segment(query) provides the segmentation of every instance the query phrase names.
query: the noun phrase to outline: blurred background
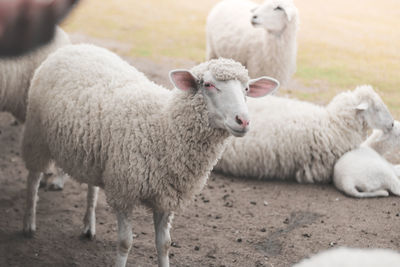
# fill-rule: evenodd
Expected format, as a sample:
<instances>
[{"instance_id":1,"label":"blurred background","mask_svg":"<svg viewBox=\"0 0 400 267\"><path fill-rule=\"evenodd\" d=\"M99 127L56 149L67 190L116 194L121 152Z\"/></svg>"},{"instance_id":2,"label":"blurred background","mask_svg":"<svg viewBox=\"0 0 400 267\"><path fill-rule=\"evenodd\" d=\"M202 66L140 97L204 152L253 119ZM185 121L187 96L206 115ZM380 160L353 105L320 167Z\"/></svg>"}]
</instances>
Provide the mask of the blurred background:
<instances>
[{"instance_id":1,"label":"blurred background","mask_svg":"<svg viewBox=\"0 0 400 267\"><path fill-rule=\"evenodd\" d=\"M396 0L323 0L294 0L300 15L300 29L298 35L298 46L297 69L294 84L280 91L298 98L315 102L325 103L338 92L347 89L352 89L359 84L371 84L376 87L395 116L400 115L400 1ZM103 0L91 1L87 0L80 3L62 25L75 38L93 40L126 57L137 58L145 58L159 63L168 61L185 60L199 62L205 60L205 23L208 12L219 0L190 1L186 0L151 0L143 1L121 0Z\"/></svg>"}]
</instances>

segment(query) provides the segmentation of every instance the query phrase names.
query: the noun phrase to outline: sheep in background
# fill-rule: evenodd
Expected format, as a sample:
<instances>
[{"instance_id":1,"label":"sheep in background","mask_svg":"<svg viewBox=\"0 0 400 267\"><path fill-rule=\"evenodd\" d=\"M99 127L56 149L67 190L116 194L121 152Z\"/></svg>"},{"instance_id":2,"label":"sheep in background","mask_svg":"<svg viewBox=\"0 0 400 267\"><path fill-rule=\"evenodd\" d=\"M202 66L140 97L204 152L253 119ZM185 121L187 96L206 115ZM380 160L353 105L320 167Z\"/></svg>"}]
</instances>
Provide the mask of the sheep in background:
<instances>
[{"instance_id":1,"label":"sheep in background","mask_svg":"<svg viewBox=\"0 0 400 267\"><path fill-rule=\"evenodd\" d=\"M169 228L174 213L202 189L212 169L225 147L230 135L240 137L245 135L248 130L249 119L245 96L262 96L278 88L277 81L264 77L249 81L247 70L239 63L232 60L220 59L203 63L189 70L175 70L170 73L171 80L177 89L170 91L150 81L141 73L114 54L104 49L89 45L76 45L60 49L46 60L35 73L29 95L28 113L23 142L23 157L28 169L27 206L24 219L24 232L31 236L36 229L35 216L37 189L41 174L52 159L77 181L89 184L88 207L85 217L90 218L85 222L88 235L93 235L95 194L94 189L97 185L104 189L108 203L116 213L118 224L118 249L116 266L125 266L132 243L131 210L141 203L153 210L159 266L169 266L168 251L170 244Z\"/></svg>"},{"instance_id":2,"label":"sheep in background","mask_svg":"<svg viewBox=\"0 0 400 267\"><path fill-rule=\"evenodd\" d=\"M388 130L393 127L393 119L385 104L370 86L359 86L353 91L344 92L339 94L325 107L306 102L281 97L269 96L256 102L248 100L249 111L252 117L252 130L245 138L232 140L223 154L221 159L214 169L227 174L244 177L252 177L262 179L295 180L300 183L327 183L332 181L333 169L335 163L343 154L359 146L366 138L369 129L374 128Z\"/></svg>"},{"instance_id":3,"label":"sheep in background","mask_svg":"<svg viewBox=\"0 0 400 267\"><path fill-rule=\"evenodd\" d=\"M276 78L282 85L286 85L296 70L296 58L297 50L296 37L298 26L298 12L292 0L269 0L260 5L248 0L225 0L218 3L212 10L207 18L206 35L206 59L211 59L220 57L231 58L243 64L248 69L250 77L256 77L264 75L270 76Z\"/></svg>"},{"instance_id":4,"label":"sheep in background","mask_svg":"<svg viewBox=\"0 0 400 267\"><path fill-rule=\"evenodd\" d=\"M396 151L398 154L400 150L400 122L396 121L393 128L390 132L383 132L379 130L374 130L373 134L358 148L345 153L336 163L334 167L334 174L333 179L335 187L350 196L362 198L363 197L380 197L388 196L390 191L395 195L400 196L400 165L395 166L388 162L382 155L389 151Z\"/></svg>"},{"instance_id":5,"label":"sheep in background","mask_svg":"<svg viewBox=\"0 0 400 267\"><path fill-rule=\"evenodd\" d=\"M28 53L18 57L0 58L0 111L10 112L19 122L24 123L25 121L27 106L27 101L29 86L35 71L39 66L47 57L50 54L59 48L66 45L70 44L70 40L67 34L59 27L57 27L53 40L51 42ZM66 176L64 173L53 166L51 166L45 176L48 181L49 189L56 190L62 189Z\"/></svg>"},{"instance_id":6,"label":"sheep in background","mask_svg":"<svg viewBox=\"0 0 400 267\"><path fill-rule=\"evenodd\" d=\"M340 248L336 248L321 252L311 257L311 258L302 260L300 263L294 265L293 267L384 267L398 267L400 262L400 255L397 251L386 249L370 249L350 248L342 247Z\"/></svg>"}]
</instances>

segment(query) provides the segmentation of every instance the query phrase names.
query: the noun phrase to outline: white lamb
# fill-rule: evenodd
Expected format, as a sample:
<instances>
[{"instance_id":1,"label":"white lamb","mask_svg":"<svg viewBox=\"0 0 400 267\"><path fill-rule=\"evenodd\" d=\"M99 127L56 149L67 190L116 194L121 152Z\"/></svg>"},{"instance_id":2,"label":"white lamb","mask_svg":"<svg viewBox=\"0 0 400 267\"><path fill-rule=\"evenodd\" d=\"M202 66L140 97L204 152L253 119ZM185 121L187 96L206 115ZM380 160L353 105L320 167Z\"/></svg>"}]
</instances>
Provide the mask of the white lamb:
<instances>
[{"instance_id":1,"label":"white lamb","mask_svg":"<svg viewBox=\"0 0 400 267\"><path fill-rule=\"evenodd\" d=\"M383 132L379 130L375 130L371 136L358 148L344 154L337 162L334 167L334 174L333 179L335 187L350 196L357 197L381 197L388 196L390 192L400 197L400 168L388 162L383 156L386 152L396 150L397 154L400 150L400 122L396 121L393 128L390 132Z\"/></svg>"},{"instance_id":2,"label":"white lamb","mask_svg":"<svg viewBox=\"0 0 400 267\"><path fill-rule=\"evenodd\" d=\"M400 256L399 252L393 250L385 249L370 249L350 248L342 247L340 248L336 248L321 252L311 257L311 258L302 260L300 263L294 265L293 267L398 267L400 264Z\"/></svg>"},{"instance_id":3,"label":"white lamb","mask_svg":"<svg viewBox=\"0 0 400 267\"><path fill-rule=\"evenodd\" d=\"M231 58L243 64L248 69L250 77L257 77L263 75L267 75L276 78L282 85L286 85L296 70L296 58L297 50L296 37L298 26L298 12L292 0L268 0L260 5L248 0L225 0L218 3L212 10L207 18L206 33L207 50L206 55L207 59L211 59L220 57Z\"/></svg>"},{"instance_id":4,"label":"white lamb","mask_svg":"<svg viewBox=\"0 0 400 267\"><path fill-rule=\"evenodd\" d=\"M248 131L249 118L244 96L262 96L277 89L277 81L264 77L249 81L247 70L240 63L225 59L212 60L188 70L175 70L170 73L171 80L177 89L170 91L150 81L141 73L114 54L104 49L89 45L77 45L60 49L46 60L35 73L29 95L28 113L23 143L23 157L28 169L27 208L24 219L24 232L30 236L35 230L35 215L37 188L40 176L52 159L77 181L89 184L88 207L85 217L85 231L89 236L95 233L94 224L95 187L104 188L108 203L115 211L118 222L118 250L116 266L125 266L132 243L131 210L141 203L153 210L159 266L169 266L168 251L170 244L169 228L173 213L200 191L206 182L209 174L221 154L230 135L241 137Z\"/></svg>"},{"instance_id":5,"label":"white lamb","mask_svg":"<svg viewBox=\"0 0 400 267\"><path fill-rule=\"evenodd\" d=\"M252 101L248 102L250 114L252 115L252 130L245 138L232 140L214 170L242 177L253 177L261 179L295 180L300 183L327 183L332 181L333 169L335 163L343 154L359 146L366 138L369 129L374 128L388 130L393 127L393 119L386 106L381 99L370 86L361 86L352 91L344 92L339 94L325 107L306 102L281 97L269 96L256 102Z\"/></svg>"},{"instance_id":6,"label":"white lamb","mask_svg":"<svg viewBox=\"0 0 400 267\"><path fill-rule=\"evenodd\" d=\"M50 54L59 48L66 45L70 44L70 40L68 36L61 28L57 27L55 33L53 40L48 44L38 48L28 53L18 57L0 58L0 111L4 111L9 112L21 123L25 122L27 103L28 91L30 83L35 71L39 66L47 57ZM52 165L49 171L53 173L53 175L46 175L49 180L49 188L56 190L62 189L66 175Z\"/></svg>"}]
</instances>

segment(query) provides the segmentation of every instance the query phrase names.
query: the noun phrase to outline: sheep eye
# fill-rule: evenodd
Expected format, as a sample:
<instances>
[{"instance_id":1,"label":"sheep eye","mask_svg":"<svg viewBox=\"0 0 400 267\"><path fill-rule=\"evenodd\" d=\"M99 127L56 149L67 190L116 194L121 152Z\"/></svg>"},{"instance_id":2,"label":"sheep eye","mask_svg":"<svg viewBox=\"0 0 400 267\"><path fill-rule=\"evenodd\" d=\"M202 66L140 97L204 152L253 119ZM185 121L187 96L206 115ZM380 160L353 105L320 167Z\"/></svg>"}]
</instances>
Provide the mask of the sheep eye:
<instances>
[{"instance_id":1,"label":"sheep eye","mask_svg":"<svg viewBox=\"0 0 400 267\"><path fill-rule=\"evenodd\" d=\"M208 82L204 83L204 85L206 88L210 88L215 87L214 85Z\"/></svg>"},{"instance_id":2,"label":"sheep eye","mask_svg":"<svg viewBox=\"0 0 400 267\"><path fill-rule=\"evenodd\" d=\"M273 10L278 10L282 11L284 9L282 7L278 6Z\"/></svg>"},{"instance_id":3,"label":"sheep eye","mask_svg":"<svg viewBox=\"0 0 400 267\"><path fill-rule=\"evenodd\" d=\"M248 92L249 90L248 86L247 88L246 86L245 91Z\"/></svg>"}]
</instances>

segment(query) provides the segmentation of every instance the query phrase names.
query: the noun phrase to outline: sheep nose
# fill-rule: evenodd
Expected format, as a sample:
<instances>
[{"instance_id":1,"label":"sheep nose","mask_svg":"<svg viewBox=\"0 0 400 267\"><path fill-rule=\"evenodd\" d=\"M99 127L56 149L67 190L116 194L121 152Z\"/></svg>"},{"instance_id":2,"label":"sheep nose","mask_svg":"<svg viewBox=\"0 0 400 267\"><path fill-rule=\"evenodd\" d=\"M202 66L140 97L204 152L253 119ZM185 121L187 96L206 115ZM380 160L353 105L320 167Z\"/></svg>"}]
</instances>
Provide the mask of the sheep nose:
<instances>
[{"instance_id":1,"label":"sheep nose","mask_svg":"<svg viewBox=\"0 0 400 267\"><path fill-rule=\"evenodd\" d=\"M249 124L249 120L243 119L243 117L238 116L237 114L235 118L237 124L238 124L244 128L248 126Z\"/></svg>"}]
</instances>

